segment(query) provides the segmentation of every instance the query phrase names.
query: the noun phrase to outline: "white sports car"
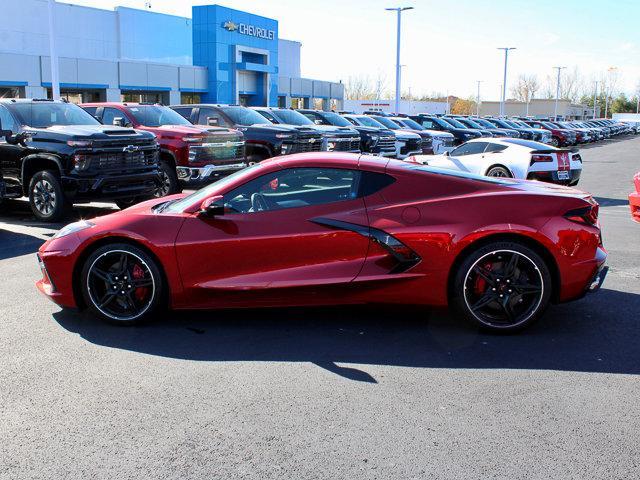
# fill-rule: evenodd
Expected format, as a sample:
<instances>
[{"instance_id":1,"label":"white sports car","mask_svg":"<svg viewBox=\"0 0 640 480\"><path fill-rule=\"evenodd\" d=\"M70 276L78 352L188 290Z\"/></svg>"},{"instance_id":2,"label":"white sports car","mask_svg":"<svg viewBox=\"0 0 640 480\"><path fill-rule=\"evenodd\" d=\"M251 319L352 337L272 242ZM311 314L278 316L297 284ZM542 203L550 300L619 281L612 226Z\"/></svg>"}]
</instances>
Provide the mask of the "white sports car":
<instances>
[{"instance_id":1,"label":"white sports car","mask_svg":"<svg viewBox=\"0 0 640 480\"><path fill-rule=\"evenodd\" d=\"M458 170L493 177L507 177L521 179L536 180L572 186L577 185L581 174L582 166L582 159L576 150L558 148L534 141L514 138L491 139L480 138L469 141L442 155L417 155L409 157L407 161L438 167Z\"/></svg>"}]
</instances>

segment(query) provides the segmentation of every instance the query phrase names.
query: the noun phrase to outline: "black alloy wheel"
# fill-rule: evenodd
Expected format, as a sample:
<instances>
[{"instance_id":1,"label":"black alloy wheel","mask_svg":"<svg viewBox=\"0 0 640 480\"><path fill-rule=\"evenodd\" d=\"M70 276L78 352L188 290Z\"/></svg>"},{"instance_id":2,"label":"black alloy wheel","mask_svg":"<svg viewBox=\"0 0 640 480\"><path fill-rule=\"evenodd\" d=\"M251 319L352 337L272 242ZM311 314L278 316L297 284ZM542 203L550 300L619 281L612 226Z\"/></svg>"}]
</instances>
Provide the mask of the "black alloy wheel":
<instances>
[{"instance_id":1,"label":"black alloy wheel","mask_svg":"<svg viewBox=\"0 0 640 480\"><path fill-rule=\"evenodd\" d=\"M162 277L156 263L147 253L136 247L126 244L112 244L100 248L91 254L84 265L81 277L84 300L93 312L106 321L117 324L134 324L150 318L160 303L163 289Z\"/></svg>"},{"instance_id":2,"label":"black alloy wheel","mask_svg":"<svg viewBox=\"0 0 640 480\"><path fill-rule=\"evenodd\" d=\"M34 174L29 185L29 201L32 211L38 220L48 222L56 222L62 219L66 212L67 203L59 178L52 171L41 171Z\"/></svg>"},{"instance_id":3,"label":"black alloy wheel","mask_svg":"<svg viewBox=\"0 0 640 480\"><path fill-rule=\"evenodd\" d=\"M161 160L158 167L159 182L155 190L153 196L158 198L174 194L181 191L175 167L165 160Z\"/></svg>"},{"instance_id":4,"label":"black alloy wheel","mask_svg":"<svg viewBox=\"0 0 640 480\"><path fill-rule=\"evenodd\" d=\"M456 275L452 303L455 308L469 321L487 330L504 332L517 331L532 323L543 313L549 302L551 294L551 275L545 262L535 251L524 245L514 242L501 242L485 246L473 253L463 261Z\"/></svg>"}]
</instances>

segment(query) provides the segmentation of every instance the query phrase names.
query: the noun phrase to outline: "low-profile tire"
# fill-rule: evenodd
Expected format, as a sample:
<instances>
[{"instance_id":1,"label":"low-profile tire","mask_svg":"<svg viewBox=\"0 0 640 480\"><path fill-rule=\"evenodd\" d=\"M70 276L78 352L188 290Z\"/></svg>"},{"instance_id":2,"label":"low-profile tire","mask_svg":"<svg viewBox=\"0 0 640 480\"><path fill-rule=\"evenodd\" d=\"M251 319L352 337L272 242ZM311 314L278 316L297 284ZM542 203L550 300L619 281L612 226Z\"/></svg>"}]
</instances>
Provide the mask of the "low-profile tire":
<instances>
[{"instance_id":1,"label":"low-profile tire","mask_svg":"<svg viewBox=\"0 0 640 480\"><path fill-rule=\"evenodd\" d=\"M508 333L521 330L538 320L548 306L551 296L552 280L549 268L544 259L535 251L526 245L512 241L500 241L484 245L466 256L455 271L450 296L450 303L453 311L474 325L491 332Z\"/></svg>"},{"instance_id":2,"label":"low-profile tire","mask_svg":"<svg viewBox=\"0 0 640 480\"><path fill-rule=\"evenodd\" d=\"M163 276L155 260L142 249L126 243L114 243L100 247L89 255L82 267L80 278L82 295L85 303L91 312L106 322L119 325L133 325L152 320L156 312L163 303L165 287Z\"/></svg>"},{"instance_id":3,"label":"low-profile tire","mask_svg":"<svg viewBox=\"0 0 640 480\"><path fill-rule=\"evenodd\" d=\"M161 160L158 165L160 180L159 184L154 191L154 197L158 198L182 192L178 179L176 169L168 160Z\"/></svg>"},{"instance_id":4,"label":"low-profile tire","mask_svg":"<svg viewBox=\"0 0 640 480\"><path fill-rule=\"evenodd\" d=\"M493 166L486 172L486 176L490 177L503 178L512 178L513 176L509 170L505 167L501 166Z\"/></svg>"},{"instance_id":5,"label":"low-profile tire","mask_svg":"<svg viewBox=\"0 0 640 480\"><path fill-rule=\"evenodd\" d=\"M63 219L68 211L69 203L65 197L59 177L53 171L39 171L33 175L29 184L28 196L31 209L37 219L44 222L57 222Z\"/></svg>"}]
</instances>

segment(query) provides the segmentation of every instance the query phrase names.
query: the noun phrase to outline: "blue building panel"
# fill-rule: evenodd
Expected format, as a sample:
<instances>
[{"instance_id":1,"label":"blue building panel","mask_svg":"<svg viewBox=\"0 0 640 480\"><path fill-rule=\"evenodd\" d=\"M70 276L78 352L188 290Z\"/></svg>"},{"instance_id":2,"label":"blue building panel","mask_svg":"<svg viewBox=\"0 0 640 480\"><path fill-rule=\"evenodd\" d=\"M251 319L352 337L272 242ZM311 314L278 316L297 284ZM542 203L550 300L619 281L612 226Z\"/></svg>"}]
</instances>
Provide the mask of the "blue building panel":
<instances>
[{"instance_id":1,"label":"blue building panel","mask_svg":"<svg viewBox=\"0 0 640 480\"><path fill-rule=\"evenodd\" d=\"M217 5L193 6L193 65L208 67L210 91L202 96L203 102L226 103L236 103L239 95L249 95L249 105L277 105L278 80L277 76L278 54L278 24L276 20ZM237 82L239 72L251 72L255 77L257 84L256 90L239 92Z\"/></svg>"}]
</instances>

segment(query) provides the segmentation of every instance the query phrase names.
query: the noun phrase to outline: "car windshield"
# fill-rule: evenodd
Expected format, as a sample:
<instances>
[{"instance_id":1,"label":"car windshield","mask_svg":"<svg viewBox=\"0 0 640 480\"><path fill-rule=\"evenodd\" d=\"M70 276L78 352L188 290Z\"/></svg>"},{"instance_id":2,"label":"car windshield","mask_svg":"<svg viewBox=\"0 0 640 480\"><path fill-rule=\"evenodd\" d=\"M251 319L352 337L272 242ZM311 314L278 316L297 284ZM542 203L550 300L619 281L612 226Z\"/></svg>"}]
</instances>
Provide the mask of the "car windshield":
<instances>
[{"instance_id":1,"label":"car windshield","mask_svg":"<svg viewBox=\"0 0 640 480\"><path fill-rule=\"evenodd\" d=\"M513 121L504 121L505 124L513 128L520 129L523 127L517 123Z\"/></svg>"},{"instance_id":2,"label":"car windshield","mask_svg":"<svg viewBox=\"0 0 640 480\"><path fill-rule=\"evenodd\" d=\"M172 213L179 213L183 212L185 208L199 202L201 202L208 197L215 191L221 191L225 186L235 182L238 178L249 174L254 170L260 167L259 162L242 170L240 170L202 188L179 200L170 201L162 211Z\"/></svg>"},{"instance_id":3,"label":"car windshield","mask_svg":"<svg viewBox=\"0 0 640 480\"><path fill-rule=\"evenodd\" d=\"M379 128L384 128L384 125L377 121L373 118L368 116L361 116L357 117L352 117L359 123L364 126Z\"/></svg>"},{"instance_id":4,"label":"car windshield","mask_svg":"<svg viewBox=\"0 0 640 480\"><path fill-rule=\"evenodd\" d=\"M272 110L270 113L276 117L280 121L285 124L296 125L315 125L312 121L300 113L296 111L292 110L284 110Z\"/></svg>"},{"instance_id":5,"label":"car windshield","mask_svg":"<svg viewBox=\"0 0 640 480\"><path fill-rule=\"evenodd\" d=\"M400 129L400 126L396 123L388 118L384 117L377 116L373 118L386 127L392 130L396 130Z\"/></svg>"},{"instance_id":6,"label":"car windshield","mask_svg":"<svg viewBox=\"0 0 640 480\"><path fill-rule=\"evenodd\" d=\"M547 128L552 129L556 129L557 127L557 126L549 122L541 122L541 124L545 126Z\"/></svg>"},{"instance_id":7,"label":"car windshield","mask_svg":"<svg viewBox=\"0 0 640 480\"><path fill-rule=\"evenodd\" d=\"M351 127L352 125L346 119L335 113L331 112L322 112L321 115L330 123L335 126L346 127Z\"/></svg>"},{"instance_id":8,"label":"car windshield","mask_svg":"<svg viewBox=\"0 0 640 480\"><path fill-rule=\"evenodd\" d=\"M28 126L36 128L48 128L57 125L100 125L100 123L91 115L75 104L44 102L18 102L3 104L13 112L23 126Z\"/></svg>"},{"instance_id":9,"label":"car windshield","mask_svg":"<svg viewBox=\"0 0 640 480\"><path fill-rule=\"evenodd\" d=\"M464 123L468 125L472 128L482 129L483 127L478 123L470 119L465 119Z\"/></svg>"},{"instance_id":10,"label":"car windshield","mask_svg":"<svg viewBox=\"0 0 640 480\"><path fill-rule=\"evenodd\" d=\"M425 128L413 120L408 118L403 118L398 121L403 124L407 127L416 130L426 130Z\"/></svg>"},{"instance_id":11,"label":"car windshield","mask_svg":"<svg viewBox=\"0 0 640 480\"><path fill-rule=\"evenodd\" d=\"M191 123L178 113L167 107L156 105L132 105L127 108L131 114L140 125L151 127L158 127L164 125L191 125Z\"/></svg>"},{"instance_id":12,"label":"car windshield","mask_svg":"<svg viewBox=\"0 0 640 480\"><path fill-rule=\"evenodd\" d=\"M483 128L495 128L495 125L494 125L490 122L484 119L476 119L476 122L480 124L482 127Z\"/></svg>"},{"instance_id":13,"label":"car windshield","mask_svg":"<svg viewBox=\"0 0 640 480\"><path fill-rule=\"evenodd\" d=\"M446 121L455 127L460 128L466 129L469 128L454 118L448 117L444 119Z\"/></svg>"},{"instance_id":14,"label":"car windshield","mask_svg":"<svg viewBox=\"0 0 640 480\"><path fill-rule=\"evenodd\" d=\"M237 106L239 107L221 107L221 110L231 119L234 124L244 126L249 126L257 124L266 125L273 125L270 121L257 112L248 108Z\"/></svg>"}]
</instances>

